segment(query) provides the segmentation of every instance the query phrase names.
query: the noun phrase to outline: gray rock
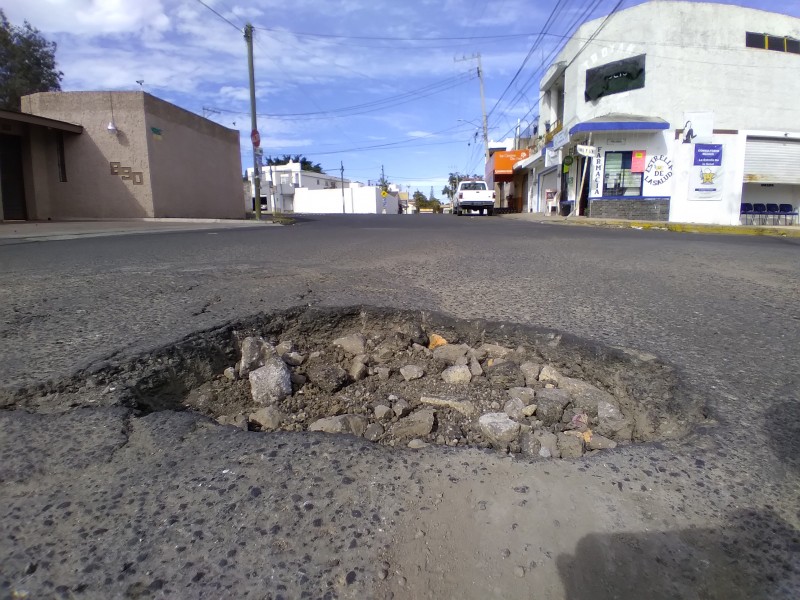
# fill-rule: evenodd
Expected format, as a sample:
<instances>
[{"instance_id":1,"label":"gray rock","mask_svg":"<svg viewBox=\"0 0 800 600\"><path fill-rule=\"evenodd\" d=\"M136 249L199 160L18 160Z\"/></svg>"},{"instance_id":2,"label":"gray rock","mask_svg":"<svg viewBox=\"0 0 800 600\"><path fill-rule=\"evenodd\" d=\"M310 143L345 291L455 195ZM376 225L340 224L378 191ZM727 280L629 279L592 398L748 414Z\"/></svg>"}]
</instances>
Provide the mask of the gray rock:
<instances>
[{"instance_id":1,"label":"gray rock","mask_svg":"<svg viewBox=\"0 0 800 600\"><path fill-rule=\"evenodd\" d=\"M451 365L455 364L458 359L467 355L467 352L471 349L465 344L446 344L433 349L433 357L438 360Z\"/></svg>"},{"instance_id":2,"label":"gray rock","mask_svg":"<svg viewBox=\"0 0 800 600\"><path fill-rule=\"evenodd\" d=\"M523 411L525 406L521 400L517 398L512 398L507 401L504 406L504 412L511 418L515 420L520 420L524 418Z\"/></svg>"},{"instance_id":3,"label":"gray rock","mask_svg":"<svg viewBox=\"0 0 800 600\"><path fill-rule=\"evenodd\" d=\"M508 356L513 353L513 350L496 344L484 343L478 349L479 352L483 352L485 356L487 356L490 358L504 358Z\"/></svg>"},{"instance_id":4,"label":"gray rock","mask_svg":"<svg viewBox=\"0 0 800 600\"><path fill-rule=\"evenodd\" d=\"M407 350L410 344L408 338L402 334L398 333L391 333L378 344L373 354L374 358L379 362L385 362L392 359L398 354Z\"/></svg>"},{"instance_id":5,"label":"gray rock","mask_svg":"<svg viewBox=\"0 0 800 600\"><path fill-rule=\"evenodd\" d=\"M428 444L422 440L417 438L415 438L408 443L407 447L411 449L420 449L428 446Z\"/></svg>"},{"instance_id":6,"label":"gray rock","mask_svg":"<svg viewBox=\"0 0 800 600\"><path fill-rule=\"evenodd\" d=\"M308 431L319 431L327 433L344 434L352 434L358 436L364 435L367 425L367 420L364 416L347 414L337 416L322 418L309 425Z\"/></svg>"},{"instance_id":7,"label":"gray rock","mask_svg":"<svg viewBox=\"0 0 800 600\"><path fill-rule=\"evenodd\" d=\"M427 356L432 354L432 351L430 350L425 346L417 343L413 343L415 344L412 344L412 348L413 352L423 354Z\"/></svg>"},{"instance_id":8,"label":"gray rock","mask_svg":"<svg viewBox=\"0 0 800 600\"><path fill-rule=\"evenodd\" d=\"M356 355L363 354L366 349L366 341L364 336L359 333L355 333L332 340L335 346L341 347L344 352L350 355Z\"/></svg>"},{"instance_id":9,"label":"gray rock","mask_svg":"<svg viewBox=\"0 0 800 600\"><path fill-rule=\"evenodd\" d=\"M480 430L484 437L496 447L501 449L507 447L510 443L516 439L520 431L520 424L513 420L505 413L486 413L479 418L478 423Z\"/></svg>"},{"instance_id":10,"label":"gray rock","mask_svg":"<svg viewBox=\"0 0 800 600\"><path fill-rule=\"evenodd\" d=\"M465 365L457 365L446 368L442 373L441 376L446 383L456 385L462 385L470 383L472 376L470 369Z\"/></svg>"},{"instance_id":11,"label":"gray rock","mask_svg":"<svg viewBox=\"0 0 800 600\"><path fill-rule=\"evenodd\" d=\"M359 354L353 357L353 359L352 364L359 363L363 363L361 364L368 365L369 363L369 355L367 354Z\"/></svg>"},{"instance_id":12,"label":"gray rock","mask_svg":"<svg viewBox=\"0 0 800 600\"><path fill-rule=\"evenodd\" d=\"M535 402L535 390L527 387L513 387L508 390L509 398L519 400L526 406L527 406Z\"/></svg>"},{"instance_id":13,"label":"gray rock","mask_svg":"<svg viewBox=\"0 0 800 600\"><path fill-rule=\"evenodd\" d=\"M483 375L483 370L478 359L473 356L470 359L469 366L471 374L476 377Z\"/></svg>"},{"instance_id":14,"label":"gray rock","mask_svg":"<svg viewBox=\"0 0 800 600\"><path fill-rule=\"evenodd\" d=\"M408 402L404 399L397 398L399 399L394 400L392 406L393 411L397 417L401 418L406 416L411 413L412 408Z\"/></svg>"},{"instance_id":15,"label":"gray rock","mask_svg":"<svg viewBox=\"0 0 800 600\"><path fill-rule=\"evenodd\" d=\"M539 441L542 450L546 450L551 457L558 458L560 457L560 451L557 442L557 436L554 434L545 430L534 430L533 434ZM540 454L541 456L541 449Z\"/></svg>"},{"instance_id":16,"label":"gray rock","mask_svg":"<svg viewBox=\"0 0 800 600\"><path fill-rule=\"evenodd\" d=\"M429 343L429 337L420 324L412 322L405 322L397 328L398 333L403 334L408 340L414 344L425 346Z\"/></svg>"},{"instance_id":17,"label":"gray rock","mask_svg":"<svg viewBox=\"0 0 800 600\"><path fill-rule=\"evenodd\" d=\"M597 433L593 433L590 440L586 445L588 450L595 450L612 449L618 446L616 442Z\"/></svg>"},{"instance_id":18,"label":"gray rock","mask_svg":"<svg viewBox=\"0 0 800 600\"><path fill-rule=\"evenodd\" d=\"M583 455L584 447L583 439L580 433L574 432L562 432L557 434L557 445L562 458L578 458Z\"/></svg>"},{"instance_id":19,"label":"gray rock","mask_svg":"<svg viewBox=\"0 0 800 600\"><path fill-rule=\"evenodd\" d=\"M354 359L353 363L351 365L349 372L350 377L355 381L358 381L366 377L367 373L367 366L363 363Z\"/></svg>"},{"instance_id":20,"label":"gray rock","mask_svg":"<svg viewBox=\"0 0 800 600\"><path fill-rule=\"evenodd\" d=\"M523 431L520 435L518 440L520 445L521 454L528 457L534 457L538 456L541 448L541 442L539 438L534 435L532 431Z\"/></svg>"},{"instance_id":21,"label":"gray rock","mask_svg":"<svg viewBox=\"0 0 800 600\"><path fill-rule=\"evenodd\" d=\"M538 376L538 381L545 383L550 383L556 386L558 386L562 376L558 371L549 365L545 365L541 370Z\"/></svg>"},{"instance_id":22,"label":"gray rock","mask_svg":"<svg viewBox=\"0 0 800 600\"><path fill-rule=\"evenodd\" d=\"M248 416L249 422L257 424L263 431L272 431L278 429L285 418L285 414L275 407L267 406L256 411Z\"/></svg>"},{"instance_id":23,"label":"gray rock","mask_svg":"<svg viewBox=\"0 0 800 600\"><path fill-rule=\"evenodd\" d=\"M394 412L389 406L383 405L377 405L374 410L375 418L379 420L390 420L394 416Z\"/></svg>"},{"instance_id":24,"label":"gray rock","mask_svg":"<svg viewBox=\"0 0 800 600\"><path fill-rule=\"evenodd\" d=\"M522 372L525 379L525 385L530 386L538 380L539 374L542 368L541 364L529 361L525 361L520 365L520 369Z\"/></svg>"},{"instance_id":25,"label":"gray rock","mask_svg":"<svg viewBox=\"0 0 800 600\"><path fill-rule=\"evenodd\" d=\"M217 422L223 425L228 425L233 426L246 431L248 430L248 420L246 415L242 413L235 415L223 415L217 418Z\"/></svg>"},{"instance_id":26,"label":"gray rock","mask_svg":"<svg viewBox=\"0 0 800 600\"><path fill-rule=\"evenodd\" d=\"M573 400L573 405L592 417L598 417L598 406L601 401L615 405L617 400L609 393L581 380L562 376L559 381L558 387L570 394Z\"/></svg>"},{"instance_id":27,"label":"gray rock","mask_svg":"<svg viewBox=\"0 0 800 600\"><path fill-rule=\"evenodd\" d=\"M544 426L548 427L560 422L566 407L571 401L571 397L565 391L555 388L539 390L536 393L536 399L538 408L536 412L537 418L543 422Z\"/></svg>"},{"instance_id":28,"label":"gray rock","mask_svg":"<svg viewBox=\"0 0 800 600\"><path fill-rule=\"evenodd\" d=\"M252 400L258 404L267 405L282 401L292 393L291 375L285 363L275 357L262 366L249 373L249 378Z\"/></svg>"},{"instance_id":29,"label":"gray rock","mask_svg":"<svg viewBox=\"0 0 800 600\"><path fill-rule=\"evenodd\" d=\"M523 416L529 418L535 415L536 411L537 411L538 405L534 404L530 404L530 405L525 406L522 411Z\"/></svg>"},{"instance_id":30,"label":"gray rock","mask_svg":"<svg viewBox=\"0 0 800 600\"><path fill-rule=\"evenodd\" d=\"M427 435L432 431L434 425L435 415L433 409L422 409L400 420L394 424L391 430L391 434L396 438L408 438L423 437Z\"/></svg>"},{"instance_id":31,"label":"gray rock","mask_svg":"<svg viewBox=\"0 0 800 600\"><path fill-rule=\"evenodd\" d=\"M523 578L525 575L525 568L522 566L520 566L519 565L514 568L514 572L515 576L519 578Z\"/></svg>"},{"instance_id":32,"label":"gray rock","mask_svg":"<svg viewBox=\"0 0 800 600\"><path fill-rule=\"evenodd\" d=\"M631 439L633 430L633 421L625 416L617 406L609 402L601 401L598 404L598 423L596 427L596 432L603 436L613 439L623 441L628 441Z\"/></svg>"},{"instance_id":33,"label":"gray rock","mask_svg":"<svg viewBox=\"0 0 800 600\"><path fill-rule=\"evenodd\" d=\"M235 381L237 378L236 368L234 367L229 367L224 370L223 374L227 380L231 381Z\"/></svg>"},{"instance_id":34,"label":"gray rock","mask_svg":"<svg viewBox=\"0 0 800 600\"><path fill-rule=\"evenodd\" d=\"M308 381L305 375L298 373L291 373L291 382L301 388Z\"/></svg>"},{"instance_id":35,"label":"gray rock","mask_svg":"<svg viewBox=\"0 0 800 600\"><path fill-rule=\"evenodd\" d=\"M462 357L458 358L455 363L455 365L459 365L468 366L469 364L469 359L466 355Z\"/></svg>"},{"instance_id":36,"label":"gray rock","mask_svg":"<svg viewBox=\"0 0 800 600\"><path fill-rule=\"evenodd\" d=\"M416 365L407 365L401 368L400 367L400 372L404 379L408 381L419 379L424 376L425 372L422 368Z\"/></svg>"},{"instance_id":37,"label":"gray rock","mask_svg":"<svg viewBox=\"0 0 800 600\"><path fill-rule=\"evenodd\" d=\"M515 387L523 387L525 382L524 377L518 365L510 361L502 361L499 359L494 361L490 359L487 363L485 370L486 375L493 384L507 389Z\"/></svg>"},{"instance_id":38,"label":"gray rock","mask_svg":"<svg viewBox=\"0 0 800 600\"><path fill-rule=\"evenodd\" d=\"M476 406L470 401L450 397L434 396L422 396L420 399L421 403L433 406L452 409L460 413L469 418L472 418L477 412Z\"/></svg>"},{"instance_id":39,"label":"gray rock","mask_svg":"<svg viewBox=\"0 0 800 600\"><path fill-rule=\"evenodd\" d=\"M237 364L237 371L240 377L244 377L254 370L266 364L266 360L276 355L274 348L261 337L248 336L242 341L241 348L241 356L240 360Z\"/></svg>"},{"instance_id":40,"label":"gray rock","mask_svg":"<svg viewBox=\"0 0 800 600\"><path fill-rule=\"evenodd\" d=\"M338 365L317 362L308 365L306 369L306 374L311 383L327 393L335 393L347 384L348 380L348 373Z\"/></svg>"},{"instance_id":41,"label":"gray rock","mask_svg":"<svg viewBox=\"0 0 800 600\"><path fill-rule=\"evenodd\" d=\"M304 356L296 352L289 352L281 355L282 360L286 363L291 366L300 366L304 362L305 358Z\"/></svg>"},{"instance_id":42,"label":"gray rock","mask_svg":"<svg viewBox=\"0 0 800 600\"><path fill-rule=\"evenodd\" d=\"M292 352L296 350L292 341L283 341L278 344L275 348L276 353L281 356Z\"/></svg>"},{"instance_id":43,"label":"gray rock","mask_svg":"<svg viewBox=\"0 0 800 600\"><path fill-rule=\"evenodd\" d=\"M383 381L388 381L390 377L391 373L391 369L386 367L376 367L375 371L379 379Z\"/></svg>"},{"instance_id":44,"label":"gray rock","mask_svg":"<svg viewBox=\"0 0 800 600\"><path fill-rule=\"evenodd\" d=\"M378 423L372 423L365 429L363 437L366 439L373 442L379 440L383 435L385 431L382 425Z\"/></svg>"}]
</instances>

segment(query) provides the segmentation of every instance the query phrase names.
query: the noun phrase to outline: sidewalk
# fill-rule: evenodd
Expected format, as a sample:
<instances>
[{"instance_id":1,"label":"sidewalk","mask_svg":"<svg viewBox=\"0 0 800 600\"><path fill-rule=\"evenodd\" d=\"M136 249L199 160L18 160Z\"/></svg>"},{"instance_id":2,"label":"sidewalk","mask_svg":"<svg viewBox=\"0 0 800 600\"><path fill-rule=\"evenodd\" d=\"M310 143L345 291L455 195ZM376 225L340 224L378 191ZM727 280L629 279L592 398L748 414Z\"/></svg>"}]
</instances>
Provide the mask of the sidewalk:
<instances>
[{"instance_id":1,"label":"sidewalk","mask_svg":"<svg viewBox=\"0 0 800 600\"><path fill-rule=\"evenodd\" d=\"M279 225L270 222L247 220L197 219L132 219L126 220L56 221L32 221L0 222L0 245L83 238L138 234L249 228Z\"/></svg>"},{"instance_id":2,"label":"sidewalk","mask_svg":"<svg viewBox=\"0 0 800 600\"><path fill-rule=\"evenodd\" d=\"M499 215L504 218L538 223L600 227L621 228L628 228L644 230L658 230L691 233L719 234L730 235L772 236L800 238L800 226L796 225L788 226L770 225L756 226L733 226L647 221L640 221L616 219L604 219L573 216L569 217L557 216L550 216L539 213L514 213Z\"/></svg>"}]
</instances>

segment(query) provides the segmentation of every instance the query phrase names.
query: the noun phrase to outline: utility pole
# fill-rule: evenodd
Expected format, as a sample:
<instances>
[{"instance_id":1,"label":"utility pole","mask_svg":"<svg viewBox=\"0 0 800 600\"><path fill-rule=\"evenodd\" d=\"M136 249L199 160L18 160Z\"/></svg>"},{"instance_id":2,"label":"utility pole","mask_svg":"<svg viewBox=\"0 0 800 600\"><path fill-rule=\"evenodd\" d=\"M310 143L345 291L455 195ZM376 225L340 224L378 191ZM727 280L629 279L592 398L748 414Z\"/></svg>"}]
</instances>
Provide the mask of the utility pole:
<instances>
[{"instance_id":1,"label":"utility pole","mask_svg":"<svg viewBox=\"0 0 800 600\"><path fill-rule=\"evenodd\" d=\"M342 200L343 214L347 213L346 212L345 199L344 182L344 178L343 176L344 170L343 163L344 162L340 161L340 174L341 180L342 196Z\"/></svg>"},{"instance_id":2,"label":"utility pole","mask_svg":"<svg viewBox=\"0 0 800 600\"><path fill-rule=\"evenodd\" d=\"M250 93L251 123L251 139L253 146L253 164L254 168L253 179L255 206L255 215L257 221L261 219L261 163L258 151L260 144L260 138L257 126L256 103L253 54L253 24L247 23L244 28L244 37L247 45Z\"/></svg>"},{"instance_id":3,"label":"utility pole","mask_svg":"<svg viewBox=\"0 0 800 600\"><path fill-rule=\"evenodd\" d=\"M485 100L483 72L480 53L478 53L468 57L463 55L460 59L454 58L454 62L462 62L475 59L477 62L477 71L480 87L480 91L482 115L483 135L485 154L485 160L487 164L489 160L488 125Z\"/></svg>"},{"instance_id":4,"label":"utility pole","mask_svg":"<svg viewBox=\"0 0 800 600\"><path fill-rule=\"evenodd\" d=\"M384 166L382 164L381 169L381 183L382 187L386 186L386 182L384 170Z\"/></svg>"}]
</instances>

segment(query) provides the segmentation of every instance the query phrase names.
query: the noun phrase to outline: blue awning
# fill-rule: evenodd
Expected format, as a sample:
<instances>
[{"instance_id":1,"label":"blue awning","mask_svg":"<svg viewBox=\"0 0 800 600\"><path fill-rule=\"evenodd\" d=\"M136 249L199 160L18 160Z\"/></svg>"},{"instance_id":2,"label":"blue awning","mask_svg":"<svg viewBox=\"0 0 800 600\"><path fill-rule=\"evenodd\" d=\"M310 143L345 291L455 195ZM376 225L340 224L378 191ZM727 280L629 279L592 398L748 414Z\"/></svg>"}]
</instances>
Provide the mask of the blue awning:
<instances>
[{"instance_id":1,"label":"blue awning","mask_svg":"<svg viewBox=\"0 0 800 600\"><path fill-rule=\"evenodd\" d=\"M569 130L570 134L585 132L614 131L650 131L665 130L669 128L669 123L661 118L626 114L610 114L603 116L594 118L574 126Z\"/></svg>"}]
</instances>

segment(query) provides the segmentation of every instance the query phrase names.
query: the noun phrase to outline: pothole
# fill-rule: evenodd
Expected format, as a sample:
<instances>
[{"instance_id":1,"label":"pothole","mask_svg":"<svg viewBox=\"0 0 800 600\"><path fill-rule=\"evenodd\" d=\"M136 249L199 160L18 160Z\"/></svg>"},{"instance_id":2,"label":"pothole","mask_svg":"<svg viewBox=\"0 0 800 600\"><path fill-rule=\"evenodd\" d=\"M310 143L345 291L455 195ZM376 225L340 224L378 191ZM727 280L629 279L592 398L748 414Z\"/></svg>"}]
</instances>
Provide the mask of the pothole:
<instances>
[{"instance_id":1,"label":"pothole","mask_svg":"<svg viewBox=\"0 0 800 600\"><path fill-rule=\"evenodd\" d=\"M435 313L357 307L338 309L301 308L262 315L197 334L145 356L77 378L72 384L34 401L40 408L55 396L71 399L72 405L125 405L144 413L162 410L194 410L226 425L257 432L310 431L355 435L386 446L420 448L430 445L489 448L532 458L575 458L626 444L678 438L702 417L699 406L682 392L674 370L654 357L631 351L589 344L577 338L522 325L454 319Z\"/></svg>"}]
</instances>

